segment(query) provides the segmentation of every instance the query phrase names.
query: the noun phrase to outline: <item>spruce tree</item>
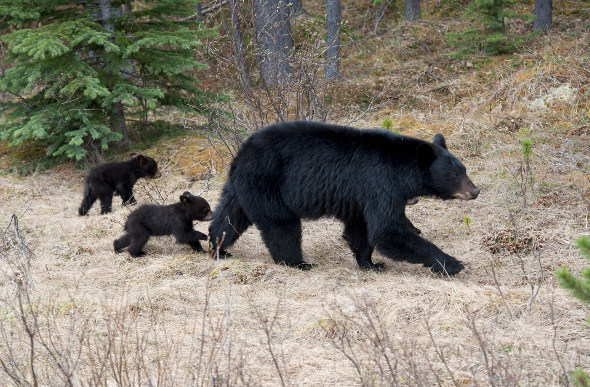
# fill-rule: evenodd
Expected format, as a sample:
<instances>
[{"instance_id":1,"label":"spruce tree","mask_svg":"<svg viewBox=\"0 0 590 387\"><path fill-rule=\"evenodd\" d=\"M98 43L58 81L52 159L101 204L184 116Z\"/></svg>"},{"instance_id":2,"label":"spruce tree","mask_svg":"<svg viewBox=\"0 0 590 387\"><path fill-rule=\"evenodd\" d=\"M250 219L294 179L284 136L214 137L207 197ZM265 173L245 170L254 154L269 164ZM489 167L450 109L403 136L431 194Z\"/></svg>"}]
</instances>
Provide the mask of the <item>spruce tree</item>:
<instances>
[{"instance_id":1,"label":"spruce tree","mask_svg":"<svg viewBox=\"0 0 590 387\"><path fill-rule=\"evenodd\" d=\"M458 48L451 55L456 57L463 58L476 54L494 55L512 52L523 40L509 33L505 23L505 17L514 17L515 13L508 8L513 5L513 0L475 0L469 4L464 17L473 21L479 26L474 27L470 27L459 33L447 33L450 44Z\"/></svg>"},{"instance_id":2,"label":"spruce tree","mask_svg":"<svg viewBox=\"0 0 590 387\"><path fill-rule=\"evenodd\" d=\"M1 37L7 48L0 85L0 90L14 97L0 106L0 137L12 144L34 141L47 147L47 157L65 157L82 160L91 148L106 150L109 143L120 141L125 134L125 120L136 117L144 121L159 117L159 111L164 108L199 114L210 111L211 104L219 99L218 95L200 90L193 71L205 67L195 59L194 50L201 48L203 39L213 35L214 31L185 18L194 13L196 0L143 0L140 7L131 8L132 0L76 0L46 0L42 2L26 0L4 0L0 6L1 29L9 32Z\"/></svg>"},{"instance_id":3,"label":"spruce tree","mask_svg":"<svg viewBox=\"0 0 590 387\"><path fill-rule=\"evenodd\" d=\"M571 292L576 297L586 303L590 303L590 267L585 268L582 272L582 279L579 279L575 276L566 268L562 267L556 271L556 276L558 277L560 285ZM590 237L586 236L582 236L576 240L576 242L582 255L586 258L590 260ZM573 371L573 377L574 385L586 387L590 385L589 379L582 369L579 368Z\"/></svg>"}]
</instances>

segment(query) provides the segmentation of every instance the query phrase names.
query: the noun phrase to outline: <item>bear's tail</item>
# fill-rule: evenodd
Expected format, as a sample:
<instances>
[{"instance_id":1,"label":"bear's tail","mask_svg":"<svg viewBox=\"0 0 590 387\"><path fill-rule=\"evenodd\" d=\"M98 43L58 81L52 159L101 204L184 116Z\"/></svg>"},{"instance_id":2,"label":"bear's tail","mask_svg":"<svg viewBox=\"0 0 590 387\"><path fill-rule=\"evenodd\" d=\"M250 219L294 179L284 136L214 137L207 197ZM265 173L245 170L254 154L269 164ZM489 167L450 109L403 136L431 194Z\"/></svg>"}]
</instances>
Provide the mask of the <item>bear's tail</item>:
<instances>
[{"instance_id":1,"label":"bear's tail","mask_svg":"<svg viewBox=\"0 0 590 387\"><path fill-rule=\"evenodd\" d=\"M218 248L221 254L226 254L225 249L232 245L239 237L252 223L245 213L237 197L231 180L228 180L224 186L222 191L222 195L219 204L214 212L212 221L209 228L210 246L214 252Z\"/></svg>"},{"instance_id":2,"label":"bear's tail","mask_svg":"<svg viewBox=\"0 0 590 387\"><path fill-rule=\"evenodd\" d=\"M89 184L85 180L84 191L84 196L80 207L78 212L80 216L82 216L86 215L91 207L98 197L97 196L94 192Z\"/></svg>"}]
</instances>

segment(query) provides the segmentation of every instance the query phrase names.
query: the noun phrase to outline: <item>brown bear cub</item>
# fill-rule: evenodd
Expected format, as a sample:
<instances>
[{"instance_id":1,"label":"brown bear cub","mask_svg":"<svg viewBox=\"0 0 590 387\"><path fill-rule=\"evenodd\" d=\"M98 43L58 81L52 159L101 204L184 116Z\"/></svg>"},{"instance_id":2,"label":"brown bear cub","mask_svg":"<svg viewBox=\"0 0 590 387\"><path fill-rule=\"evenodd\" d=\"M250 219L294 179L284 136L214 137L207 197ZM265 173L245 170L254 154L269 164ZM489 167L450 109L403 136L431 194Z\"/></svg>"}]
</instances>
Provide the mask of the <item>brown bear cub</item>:
<instances>
[{"instance_id":1,"label":"brown bear cub","mask_svg":"<svg viewBox=\"0 0 590 387\"><path fill-rule=\"evenodd\" d=\"M194 251L203 251L199 240L208 240L206 235L193 229L193 220L207 221L212 219L212 213L209 203L204 199L187 191L180 196L180 202L170 205L145 204L130 213L124 227L126 233L120 238L114 241L114 249L118 254L124 248L129 246L128 252L135 257L140 257L146 255L142 249L147 242L150 236L173 235L178 243L185 243L190 245Z\"/></svg>"},{"instance_id":2,"label":"brown bear cub","mask_svg":"<svg viewBox=\"0 0 590 387\"><path fill-rule=\"evenodd\" d=\"M84 197L81 205L79 209L79 215L86 215L95 201L100 198L101 206L101 214L105 214L111 212L113 195L115 192L121 196L123 205L132 204L136 203L132 189L134 185L139 178L157 178L161 176L156 161L149 157L141 155L134 155L131 159L121 162L110 162L99 165L91 169L89 174L85 179Z\"/></svg>"}]
</instances>

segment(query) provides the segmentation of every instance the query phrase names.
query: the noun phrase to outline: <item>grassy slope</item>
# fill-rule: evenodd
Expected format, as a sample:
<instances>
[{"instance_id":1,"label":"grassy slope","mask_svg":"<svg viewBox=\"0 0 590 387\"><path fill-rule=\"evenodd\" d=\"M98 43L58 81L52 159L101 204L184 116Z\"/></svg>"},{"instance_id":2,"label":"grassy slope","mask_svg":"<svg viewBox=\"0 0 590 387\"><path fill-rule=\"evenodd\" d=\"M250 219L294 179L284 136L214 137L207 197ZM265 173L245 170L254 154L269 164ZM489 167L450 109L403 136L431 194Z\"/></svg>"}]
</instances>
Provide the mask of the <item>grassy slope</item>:
<instances>
[{"instance_id":1,"label":"grassy slope","mask_svg":"<svg viewBox=\"0 0 590 387\"><path fill-rule=\"evenodd\" d=\"M445 133L451 151L463 159L472 178L483 192L475 202L424 200L408 209L408 215L426 238L466 263L466 269L455 278L440 277L419 266L385 260L386 273L360 272L340 235L341 225L328 219L303 224L304 257L319 265L309 273L274 265L255 228L247 231L233 248L234 258L220 263L165 238L150 239L145 259L133 259L112 253L112 242L119 234L128 210L115 205L114 213L99 217L96 207L86 219L75 215L81 196L83 174L64 167L32 177L0 176L0 220L7 225L11 212L24 213L19 224L35 255L32 264L35 306L24 314L39 313L45 339L52 333L58 348L82 348L77 376L87 382L101 353L115 365L127 358L129 385L139 369L161 377L162 384L179 385L196 375L200 357L203 384L213 384L212 376L267 385L285 383L319 385L381 384L383 378L405 385L428 384L512 384L555 385L566 381L563 370L590 364L590 337L586 321L589 310L556 286L553 271L562 264L577 272L586 265L571 242L576 236L589 232L590 188L588 173L590 165L589 22L558 4L553 32L530 41L518 54L494 58L490 61L455 61L447 58L443 32L458 28L459 22L425 21L412 25L385 23L383 36L367 36L368 45L361 45L358 38L345 40L343 73L348 81L340 85L341 104L349 104L382 91L381 106L356 125L364 127L378 126L385 117L392 117L394 130L428 139L436 132ZM213 156L206 143L167 141L149 152L158 157L165 173L161 180L137 186L138 202L173 201L188 187L194 194L205 188L205 180L189 183L188 177L203 177L197 163L217 173L204 197L214 204L218 199L224 174L216 161L212 167L201 155ZM15 332L9 340L24 365L28 343L18 320L9 313L14 287L9 260L2 259L2 269L10 275L1 279L3 330ZM526 137L533 139L532 173L535 180L533 192L526 192L527 206L522 208L520 140ZM575 99L552 103L548 109L531 108L528 103L567 83L571 86ZM38 373L57 383L59 373L47 351L39 346ZM355 34L360 34L365 14L348 1L344 8ZM13 249L3 244L3 258L18 258ZM359 364L360 375L338 346ZM114 379L114 366L104 374ZM201 357L201 337L206 343ZM206 223L196 227L205 232Z\"/></svg>"}]
</instances>

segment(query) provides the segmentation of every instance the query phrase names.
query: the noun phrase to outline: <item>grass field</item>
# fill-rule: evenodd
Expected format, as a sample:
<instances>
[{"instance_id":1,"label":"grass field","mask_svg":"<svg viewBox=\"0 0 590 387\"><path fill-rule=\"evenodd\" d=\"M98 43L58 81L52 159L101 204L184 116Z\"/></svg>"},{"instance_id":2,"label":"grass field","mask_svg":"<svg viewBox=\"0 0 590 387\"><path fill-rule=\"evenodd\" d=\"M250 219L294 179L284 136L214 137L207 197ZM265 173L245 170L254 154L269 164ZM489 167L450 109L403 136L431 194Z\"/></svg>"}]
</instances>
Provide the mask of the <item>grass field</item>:
<instances>
[{"instance_id":1,"label":"grass field","mask_svg":"<svg viewBox=\"0 0 590 387\"><path fill-rule=\"evenodd\" d=\"M342 224L331 219L303 222L304 260L318 265L306 272L274 264L254 226L244 233L231 250L232 259L217 261L165 237L151 238L146 247L147 257L131 258L127 253L115 254L112 247L131 208L122 208L115 197L113 212L101 217L96 203L86 218L77 216L85 173L66 165L26 177L0 173L0 366L0 385L214 385L428 385L455 386L568 385L575 366L590 370L590 308L560 289L553 272L562 265L577 273L587 265L573 242L579 235L590 234L590 69L588 20L562 14L554 19L556 27L550 35L537 37L518 53L474 62L449 60L438 47L452 23L423 21L412 27L402 23L363 46L348 43L343 61L342 104L350 104L372 90L381 93L378 106L353 125L364 128L377 127L389 117L392 130L429 140L438 132L445 134L450 151L463 161L472 180L482 191L477 200L466 202L424 198L406 211L423 236L465 263L466 268L453 278L436 274L421 266L374 257L387 265L383 273L360 271L342 236ZM135 188L137 202L175 202L184 190L199 193L214 206L219 198L228 159L222 161L205 138L191 137L164 140L144 152L158 160L163 176L155 181L140 181ZM1 149L0 164L15 165L15 153ZM522 143L531 140L531 157L522 156ZM207 222L196 225L197 230L207 232ZM336 121L343 123L354 117L345 115Z\"/></svg>"}]
</instances>

